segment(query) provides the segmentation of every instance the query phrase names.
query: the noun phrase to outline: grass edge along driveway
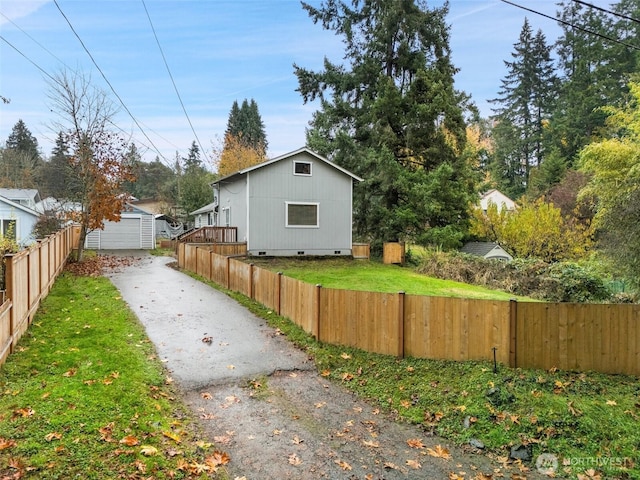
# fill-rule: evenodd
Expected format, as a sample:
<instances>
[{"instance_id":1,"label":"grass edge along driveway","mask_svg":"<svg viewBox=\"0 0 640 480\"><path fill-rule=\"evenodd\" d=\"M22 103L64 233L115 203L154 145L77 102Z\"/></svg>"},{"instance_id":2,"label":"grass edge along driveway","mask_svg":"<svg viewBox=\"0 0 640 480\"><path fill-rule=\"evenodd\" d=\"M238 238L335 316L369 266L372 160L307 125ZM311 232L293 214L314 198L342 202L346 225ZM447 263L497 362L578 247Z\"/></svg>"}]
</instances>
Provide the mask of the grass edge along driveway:
<instances>
[{"instance_id":1,"label":"grass edge along driveway","mask_svg":"<svg viewBox=\"0 0 640 480\"><path fill-rule=\"evenodd\" d=\"M228 455L200 438L197 426L173 387L141 325L109 280L103 277L85 277L64 273L56 282L48 296L42 303L33 323L0 370L0 479L36 478L40 479L171 478L229 478L224 465L230 461Z\"/></svg>"}]
</instances>

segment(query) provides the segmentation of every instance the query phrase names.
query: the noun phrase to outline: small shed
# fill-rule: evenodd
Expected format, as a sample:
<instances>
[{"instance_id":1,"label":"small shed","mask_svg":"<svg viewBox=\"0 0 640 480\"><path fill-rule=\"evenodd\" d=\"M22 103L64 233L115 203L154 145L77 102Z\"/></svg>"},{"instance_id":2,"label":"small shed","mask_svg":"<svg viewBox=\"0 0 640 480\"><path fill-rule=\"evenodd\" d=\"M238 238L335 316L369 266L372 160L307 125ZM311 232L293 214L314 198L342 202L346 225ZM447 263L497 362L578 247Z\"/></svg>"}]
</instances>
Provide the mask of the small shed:
<instances>
[{"instance_id":1,"label":"small shed","mask_svg":"<svg viewBox=\"0 0 640 480\"><path fill-rule=\"evenodd\" d=\"M155 217L153 214L131 204L127 203L125 209L121 214L121 218L119 222L105 221L103 229L94 230L88 233L85 242L85 248L98 250L149 249L154 249L156 242Z\"/></svg>"},{"instance_id":2,"label":"small shed","mask_svg":"<svg viewBox=\"0 0 640 480\"><path fill-rule=\"evenodd\" d=\"M488 259L492 259L506 261L510 261L514 258L498 244L494 242L469 242L464 245L460 251L463 253L479 256Z\"/></svg>"}]
</instances>

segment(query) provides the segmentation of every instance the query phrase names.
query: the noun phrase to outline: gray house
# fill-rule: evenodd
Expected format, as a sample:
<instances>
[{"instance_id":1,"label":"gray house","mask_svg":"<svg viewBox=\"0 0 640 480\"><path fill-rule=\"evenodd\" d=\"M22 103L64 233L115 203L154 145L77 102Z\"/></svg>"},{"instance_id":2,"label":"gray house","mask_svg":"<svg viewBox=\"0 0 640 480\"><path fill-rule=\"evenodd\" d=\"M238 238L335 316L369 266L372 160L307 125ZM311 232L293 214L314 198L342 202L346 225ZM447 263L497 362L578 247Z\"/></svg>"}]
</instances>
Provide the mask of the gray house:
<instances>
[{"instance_id":1,"label":"gray house","mask_svg":"<svg viewBox=\"0 0 640 480\"><path fill-rule=\"evenodd\" d=\"M353 182L363 180L305 147L240 171L220 179L214 183L214 203L217 203L214 218L217 226L237 227L237 241L246 241L248 254L255 256L346 255L352 254L352 204Z\"/></svg>"}]
</instances>

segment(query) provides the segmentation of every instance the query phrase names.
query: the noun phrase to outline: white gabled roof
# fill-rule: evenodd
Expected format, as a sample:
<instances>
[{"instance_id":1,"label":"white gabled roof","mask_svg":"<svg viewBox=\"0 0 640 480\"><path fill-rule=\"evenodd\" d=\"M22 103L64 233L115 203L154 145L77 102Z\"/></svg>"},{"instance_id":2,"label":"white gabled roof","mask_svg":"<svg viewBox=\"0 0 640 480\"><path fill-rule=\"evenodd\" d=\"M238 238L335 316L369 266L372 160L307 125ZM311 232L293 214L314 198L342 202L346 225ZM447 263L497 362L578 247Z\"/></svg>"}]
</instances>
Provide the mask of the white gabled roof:
<instances>
[{"instance_id":1,"label":"white gabled roof","mask_svg":"<svg viewBox=\"0 0 640 480\"><path fill-rule=\"evenodd\" d=\"M30 208L20 204L2 196L0 196L0 202L2 202L12 207L25 212L32 215L39 218L40 214L38 212Z\"/></svg>"},{"instance_id":2,"label":"white gabled roof","mask_svg":"<svg viewBox=\"0 0 640 480\"><path fill-rule=\"evenodd\" d=\"M230 179L234 177L243 175L252 171L263 168L269 165L294 156L301 153L306 153L347 175L358 181L362 181L363 179L343 168L332 162L306 147L303 147L293 151L282 155L250 167L243 169L221 178L214 182L214 184Z\"/></svg>"}]
</instances>

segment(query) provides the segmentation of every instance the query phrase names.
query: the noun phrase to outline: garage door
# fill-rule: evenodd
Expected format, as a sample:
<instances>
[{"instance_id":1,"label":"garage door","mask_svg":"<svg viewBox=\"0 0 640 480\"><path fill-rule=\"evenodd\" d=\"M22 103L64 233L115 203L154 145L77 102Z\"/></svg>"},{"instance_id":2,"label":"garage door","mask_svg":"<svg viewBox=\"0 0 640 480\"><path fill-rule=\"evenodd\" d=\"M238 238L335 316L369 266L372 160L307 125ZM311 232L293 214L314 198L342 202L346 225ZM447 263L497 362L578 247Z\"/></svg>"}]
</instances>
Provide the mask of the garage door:
<instances>
[{"instance_id":1,"label":"garage door","mask_svg":"<svg viewBox=\"0 0 640 480\"><path fill-rule=\"evenodd\" d=\"M105 222L105 226L104 230L100 232L100 249L141 249L141 222L140 218L121 218L120 222Z\"/></svg>"}]
</instances>

